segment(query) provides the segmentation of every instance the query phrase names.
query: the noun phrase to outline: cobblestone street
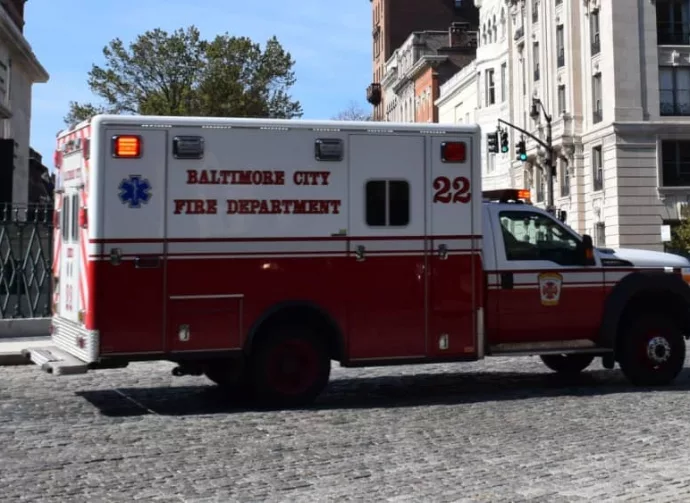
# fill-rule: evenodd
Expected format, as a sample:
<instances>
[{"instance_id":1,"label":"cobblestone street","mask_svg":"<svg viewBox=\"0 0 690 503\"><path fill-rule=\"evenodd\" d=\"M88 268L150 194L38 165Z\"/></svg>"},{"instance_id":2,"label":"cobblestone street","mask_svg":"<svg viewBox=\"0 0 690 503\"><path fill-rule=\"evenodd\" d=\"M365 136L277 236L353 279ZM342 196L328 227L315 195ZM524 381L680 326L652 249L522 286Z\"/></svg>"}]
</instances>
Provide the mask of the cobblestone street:
<instances>
[{"instance_id":1,"label":"cobblestone street","mask_svg":"<svg viewBox=\"0 0 690 503\"><path fill-rule=\"evenodd\" d=\"M330 388L313 409L275 412L239 410L221 399L218 390L202 377L171 377L172 363L136 364L127 369L94 372L85 376L53 377L32 366L2 368L0 440L2 444L0 481L3 501L131 501L141 499L159 501L511 501L688 501L690 497L689 373L687 369L673 387L655 391L630 388L618 370L606 371L598 363L576 381L565 381L548 372L537 358L502 358L471 364L395 367L355 370L335 368Z\"/></svg>"}]
</instances>

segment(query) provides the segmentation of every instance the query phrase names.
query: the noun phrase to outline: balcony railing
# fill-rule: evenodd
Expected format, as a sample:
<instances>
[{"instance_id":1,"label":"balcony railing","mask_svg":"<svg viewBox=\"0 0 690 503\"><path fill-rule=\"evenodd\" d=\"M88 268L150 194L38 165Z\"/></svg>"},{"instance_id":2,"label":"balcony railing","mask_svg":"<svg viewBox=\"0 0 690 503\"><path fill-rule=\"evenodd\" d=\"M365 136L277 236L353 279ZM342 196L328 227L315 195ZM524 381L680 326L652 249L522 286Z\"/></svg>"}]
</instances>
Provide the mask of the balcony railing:
<instances>
[{"instance_id":1,"label":"balcony railing","mask_svg":"<svg viewBox=\"0 0 690 503\"><path fill-rule=\"evenodd\" d=\"M690 116L690 90L685 91L660 91L660 115L665 116Z\"/></svg>"},{"instance_id":2,"label":"balcony railing","mask_svg":"<svg viewBox=\"0 0 690 503\"><path fill-rule=\"evenodd\" d=\"M366 97L368 102L374 106L378 106L382 100L382 96L381 85L378 83L371 83L367 88L367 92Z\"/></svg>"},{"instance_id":3,"label":"balcony railing","mask_svg":"<svg viewBox=\"0 0 690 503\"><path fill-rule=\"evenodd\" d=\"M657 23L657 43L660 45L690 45L690 31L689 27L682 24L674 23Z\"/></svg>"}]
</instances>

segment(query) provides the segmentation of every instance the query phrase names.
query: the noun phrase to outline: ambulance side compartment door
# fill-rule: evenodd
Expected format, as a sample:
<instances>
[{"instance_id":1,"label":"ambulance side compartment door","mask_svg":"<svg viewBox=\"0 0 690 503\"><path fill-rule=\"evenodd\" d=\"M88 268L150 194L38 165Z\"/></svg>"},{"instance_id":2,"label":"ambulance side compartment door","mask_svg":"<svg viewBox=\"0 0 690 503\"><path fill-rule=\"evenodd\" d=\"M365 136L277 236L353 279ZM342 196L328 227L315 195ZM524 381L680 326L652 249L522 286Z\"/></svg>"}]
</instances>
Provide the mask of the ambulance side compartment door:
<instances>
[{"instance_id":1,"label":"ambulance side compartment door","mask_svg":"<svg viewBox=\"0 0 690 503\"><path fill-rule=\"evenodd\" d=\"M101 334L101 353L126 353L159 352L164 350L165 209L167 184L166 161L167 132L132 128L112 128L105 131L104 162L101 185L103 206L102 227L104 260L99 261L99 282L97 324Z\"/></svg>"}]
</instances>

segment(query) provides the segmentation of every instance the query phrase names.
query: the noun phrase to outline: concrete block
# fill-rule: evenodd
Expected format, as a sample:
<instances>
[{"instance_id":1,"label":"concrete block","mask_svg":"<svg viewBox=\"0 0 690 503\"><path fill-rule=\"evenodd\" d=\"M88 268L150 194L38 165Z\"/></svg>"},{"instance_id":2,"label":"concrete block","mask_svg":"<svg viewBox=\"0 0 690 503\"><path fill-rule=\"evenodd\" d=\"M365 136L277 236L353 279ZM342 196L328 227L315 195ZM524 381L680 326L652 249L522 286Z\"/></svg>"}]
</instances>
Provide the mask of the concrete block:
<instances>
[{"instance_id":1,"label":"concrete block","mask_svg":"<svg viewBox=\"0 0 690 503\"><path fill-rule=\"evenodd\" d=\"M0 339L6 338L29 337L34 337L49 336L50 332L50 328L51 318L20 318L16 319L0 319Z\"/></svg>"}]
</instances>

